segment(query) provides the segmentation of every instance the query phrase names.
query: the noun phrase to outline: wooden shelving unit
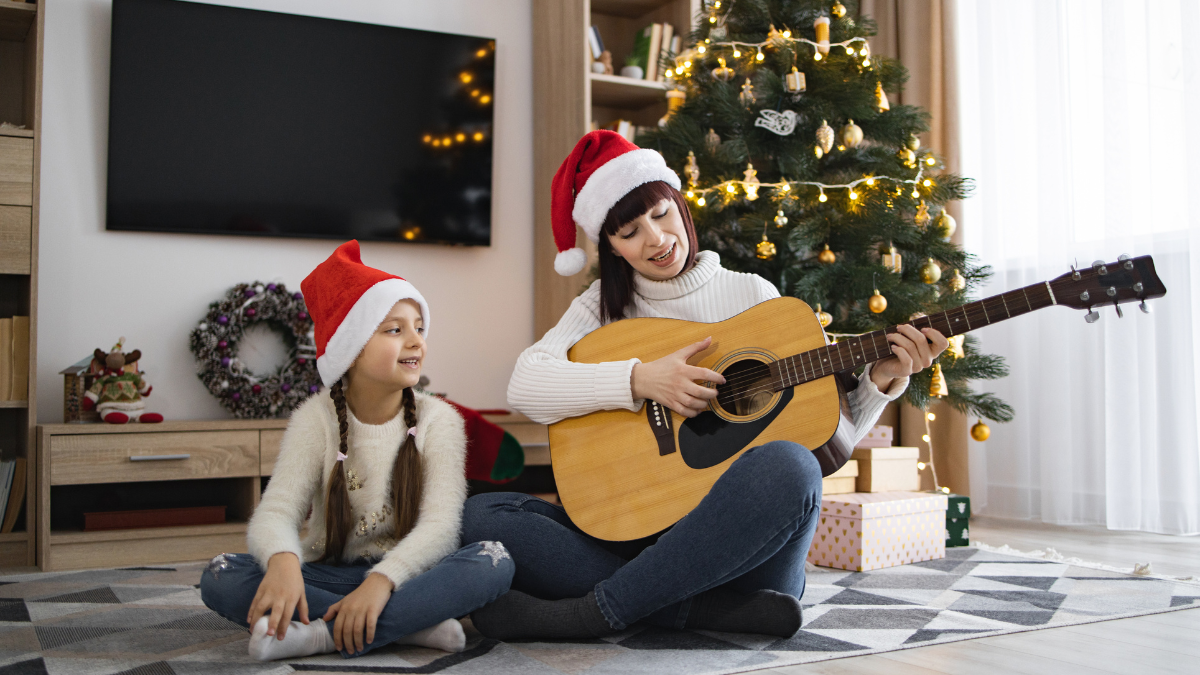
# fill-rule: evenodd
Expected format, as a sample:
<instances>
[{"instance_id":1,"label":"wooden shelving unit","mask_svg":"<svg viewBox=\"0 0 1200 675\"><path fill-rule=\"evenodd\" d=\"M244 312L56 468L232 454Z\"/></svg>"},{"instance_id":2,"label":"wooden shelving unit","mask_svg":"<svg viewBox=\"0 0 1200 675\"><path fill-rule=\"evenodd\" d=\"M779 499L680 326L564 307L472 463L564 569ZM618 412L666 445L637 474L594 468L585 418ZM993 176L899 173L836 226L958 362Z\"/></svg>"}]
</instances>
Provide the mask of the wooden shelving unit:
<instances>
[{"instance_id":1,"label":"wooden shelving unit","mask_svg":"<svg viewBox=\"0 0 1200 675\"><path fill-rule=\"evenodd\" d=\"M0 567L35 565L36 486L35 481L36 386L38 219L42 69L44 14L41 3L34 4L9 0L0 0L0 122L13 126L0 126L0 317L30 316L28 391L25 400L0 401L0 457L8 461L16 457L26 458L26 488L23 519L17 522L13 532L0 534Z\"/></svg>"},{"instance_id":2,"label":"wooden shelving unit","mask_svg":"<svg viewBox=\"0 0 1200 675\"><path fill-rule=\"evenodd\" d=\"M574 277L560 277L553 269L555 249L550 222L550 182L556 170L580 138L595 125L603 126L619 118L644 126L653 125L666 112L665 85L655 82L592 73L586 32L592 24L597 26L618 72L632 49L637 32L653 22L669 22L685 39L700 8L700 0L537 0L533 1L535 133L535 339L554 326L587 281L589 267ZM594 260L594 247L580 233L578 241Z\"/></svg>"},{"instance_id":3,"label":"wooden shelving unit","mask_svg":"<svg viewBox=\"0 0 1200 675\"><path fill-rule=\"evenodd\" d=\"M152 424L110 425L101 423L40 425L37 429L36 480L38 501L36 511L37 565L46 571L165 563L207 559L223 551L244 552L246 526L274 469L287 420L195 420ZM126 510L126 505L105 509L102 505L120 499L122 494L137 494L143 502L170 501L172 505L225 505L227 522L218 524L82 532L80 515L87 510ZM527 466L549 465L548 428L518 414L484 416L513 435L524 446ZM0 535L0 547L25 545L29 538L24 532ZM137 456L151 461L130 461Z\"/></svg>"}]
</instances>

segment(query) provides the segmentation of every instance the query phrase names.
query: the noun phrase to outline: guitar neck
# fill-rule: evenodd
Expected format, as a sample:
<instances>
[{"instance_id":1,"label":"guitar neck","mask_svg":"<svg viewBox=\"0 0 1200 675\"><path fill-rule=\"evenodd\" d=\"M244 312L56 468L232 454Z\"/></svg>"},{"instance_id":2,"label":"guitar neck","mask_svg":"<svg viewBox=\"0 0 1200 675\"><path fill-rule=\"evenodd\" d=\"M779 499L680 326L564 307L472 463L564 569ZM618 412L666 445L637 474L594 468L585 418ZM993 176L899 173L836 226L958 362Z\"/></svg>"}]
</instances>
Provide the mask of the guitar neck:
<instances>
[{"instance_id":1,"label":"guitar neck","mask_svg":"<svg viewBox=\"0 0 1200 675\"><path fill-rule=\"evenodd\" d=\"M778 390L865 365L891 356L892 350L885 335L899 331L896 325L884 329L845 339L836 343L784 358L769 365L772 379L778 378ZM1041 282L939 313L918 318L909 323L918 329L929 327L934 328L947 337L958 335L1056 304L1056 300L1049 282Z\"/></svg>"}]
</instances>

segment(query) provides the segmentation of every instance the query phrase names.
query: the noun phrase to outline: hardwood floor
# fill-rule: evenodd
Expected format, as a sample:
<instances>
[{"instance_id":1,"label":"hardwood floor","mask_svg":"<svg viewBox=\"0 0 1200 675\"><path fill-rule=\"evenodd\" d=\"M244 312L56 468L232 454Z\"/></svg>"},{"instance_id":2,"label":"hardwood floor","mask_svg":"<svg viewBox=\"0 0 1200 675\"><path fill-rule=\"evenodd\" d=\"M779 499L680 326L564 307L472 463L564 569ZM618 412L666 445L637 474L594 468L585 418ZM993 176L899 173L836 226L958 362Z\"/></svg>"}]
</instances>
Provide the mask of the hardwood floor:
<instances>
[{"instance_id":1,"label":"hardwood floor","mask_svg":"<svg viewBox=\"0 0 1200 675\"><path fill-rule=\"evenodd\" d=\"M796 666L754 671L758 675L910 675L932 673L986 675L992 673L1016 673L1070 675L1149 673L1200 673L1200 608L1153 615L1019 633ZM1007 545L1025 552L1050 547L1065 556L1122 567L1130 567L1135 563L1151 562L1155 573L1200 576L1200 538L1112 531L1096 526L1062 526L980 517L971 518L971 538L995 546Z\"/></svg>"}]
</instances>

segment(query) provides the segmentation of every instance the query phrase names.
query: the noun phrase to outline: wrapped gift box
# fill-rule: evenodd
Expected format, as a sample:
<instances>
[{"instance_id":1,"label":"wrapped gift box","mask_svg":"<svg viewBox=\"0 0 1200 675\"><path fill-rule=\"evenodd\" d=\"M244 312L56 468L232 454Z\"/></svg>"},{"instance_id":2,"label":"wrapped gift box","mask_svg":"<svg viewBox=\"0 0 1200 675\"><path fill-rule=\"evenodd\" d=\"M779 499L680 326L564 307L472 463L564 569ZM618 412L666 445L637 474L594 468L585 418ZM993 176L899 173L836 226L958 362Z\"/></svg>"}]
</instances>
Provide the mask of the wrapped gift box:
<instances>
[{"instance_id":1,"label":"wrapped gift box","mask_svg":"<svg viewBox=\"0 0 1200 675\"><path fill-rule=\"evenodd\" d=\"M946 523L946 532L945 543L946 547L959 547L968 546L970 542L969 537L968 520L964 518L947 518Z\"/></svg>"},{"instance_id":2,"label":"wrapped gift box","mask_svg":"<svg viewBox=\"0 0 1200 675\"><path fill-rule=\"evenodd\" d=\"M856 479L858 475L858 460L850 459L842 468L822 480L823 495L830 495L852 493L856 491Z\"/></svg>"},{"instance_id":3,"label":"wrapped gift box","mask_svg":"<svg viewBox=\"0 0 1200 675\"><path fill-rule=\"evenodd\" d=\"M885 425L875 425L867 434L855 447L858 448L866 448L889 447L893 446L893 427Z\"/></svg>"},{"instance_id":4,"label":"wrapped gift box","mask_svg":"<svg viewBox=\"0 0 1200 675\"><path fill-rule=\"evenodd\" d=\"M857 492L917 491L921 488L917 465L919 454L918 447L896 447L862 448L854 450L852 456L858 463Z\"/></svg>"},{"instance_id":5,"label":"wrapped gift box","mask_svg":"<svg viewBox=\"0 0 1200 675\"><path fill-rule=\"evenodd\" d=\"M947 495L948 500L947 515L947 519L960 519L965 520L969 518L971 514L970 505L970 497L951 493Z\"/></svg>"},{"instance_id":6,"label":"wrapped gift box","mask_svg":"<svg viewBox=\"0 0 1200 675\"><path fill-rule=\"evenodd\" d=\"M945 557L946 496L917 492L887 492L883 493L856 493L823 498L819 523L808 555L808 561L816 565L855 571L866 571Z\"/></svg>"}]
</instances>

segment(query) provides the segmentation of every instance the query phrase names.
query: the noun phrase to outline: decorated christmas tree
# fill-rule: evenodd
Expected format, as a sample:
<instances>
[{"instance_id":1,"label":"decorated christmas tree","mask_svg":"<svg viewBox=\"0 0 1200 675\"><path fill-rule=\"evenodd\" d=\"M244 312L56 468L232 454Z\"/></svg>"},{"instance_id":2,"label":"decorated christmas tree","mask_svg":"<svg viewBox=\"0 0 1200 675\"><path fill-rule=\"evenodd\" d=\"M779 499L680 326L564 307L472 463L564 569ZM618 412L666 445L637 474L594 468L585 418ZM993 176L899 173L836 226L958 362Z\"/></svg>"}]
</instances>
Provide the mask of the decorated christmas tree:
<instances>
[{"instance_id":1,"label":"decorated christmas tree","mask_svg":"<svg viewBox=\"0 0 1200 675\"><path fill-rule=\"evenodd\" d=\"M971 180L947 172L935 149L922 146L919 135L928 130L928 114L915 106L889 104L908 78L906 69L896 61L871 54L869 38L876 33L873 21L856 16L852 0L762 0L704 0L702 19L689 47L668 62L671 110L657 128L639 136L638 145L659 150L682 178L702 248L718 251L726 268L755 273L775 284L782 295L798 297L811 305L832 337L876 330L964 304L991 273L949 240L957 225L944 206L969 195ZM969 381L1002 377L1008 372L1000 357L979 353L976 338L958 335L934 367L915 375L905 394L906 401L924 410L933 396L941 396L954 408L996 421L1010 421L1013 409L991 394L973 392Z\"/></svg>"}]
</instances>

